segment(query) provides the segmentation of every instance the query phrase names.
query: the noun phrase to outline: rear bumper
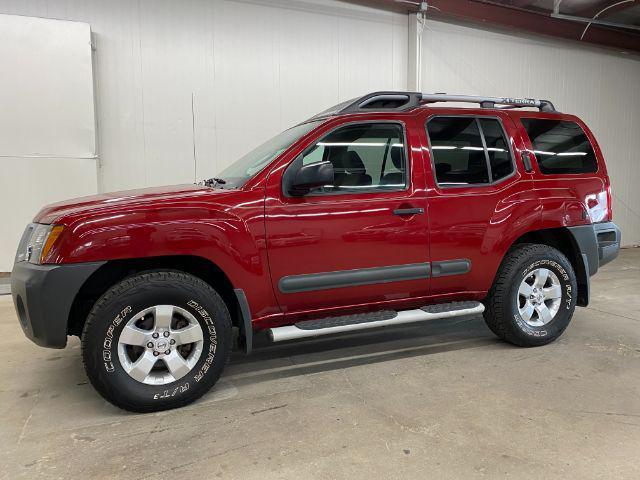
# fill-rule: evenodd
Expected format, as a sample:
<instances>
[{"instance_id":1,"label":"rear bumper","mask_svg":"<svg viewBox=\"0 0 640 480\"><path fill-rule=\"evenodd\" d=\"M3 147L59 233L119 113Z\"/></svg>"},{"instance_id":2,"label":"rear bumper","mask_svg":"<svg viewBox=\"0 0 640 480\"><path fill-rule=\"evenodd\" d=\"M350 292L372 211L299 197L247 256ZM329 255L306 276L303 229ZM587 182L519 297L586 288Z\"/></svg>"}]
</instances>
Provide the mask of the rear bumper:
<instances>
[{"instance_id":1,"label":"rear bumper","mask_svg":"<svg viewBox=\"0 0 640 480\"><path fill-rule=\"evenodd\" d=\"M17 262L14 266L11 276L11 290L14 303L21 327L27 337L40 346L54 348L65 348L67 340L67 327L69 315L74 299L83 284L104 262L58 265L37 265L26 262Z\"/></svg>"},{"instance_id":2,"label":"rear bumper","mask_svg":"<svg viewBox=\"0 0 640 480\"><path fill-rule=\"evenodd\" d=\"M621 230L612 222L594 224L598 251L598 265L602 266L618 257L621 243Z\"/></svg>"},{"instance_id":3,"label":"rear bumper","mask_svg":"<svg viewBox=\"0 0 640 480\"><path fill-rule=\"evenodd\" d=\"M602 266L616 258L619 253L621 238L621 230L612 222L603 222L594 224L569 227L568 229L573 236L579 249L581 255L587 262L585 266L589 276L593 276L598 270Z\"/></svg>"},{"instance_id":4,"label":"rear bumper","mask_svg":"<svg viewBox=\"0 0 640 480\"><path fill-rule=\"evenodd\" d=\"M600 267L608 263L617 257L619 253L621 238L621 230L612 222L604 222L595 224L567 227L574 239L577 247L579 256L582 260L582 265L578 265L576 273L578 282L578 306L587 306L589 302L590 288L590 282L589 277L594 275Z\"/></svg>"}]
</instances>

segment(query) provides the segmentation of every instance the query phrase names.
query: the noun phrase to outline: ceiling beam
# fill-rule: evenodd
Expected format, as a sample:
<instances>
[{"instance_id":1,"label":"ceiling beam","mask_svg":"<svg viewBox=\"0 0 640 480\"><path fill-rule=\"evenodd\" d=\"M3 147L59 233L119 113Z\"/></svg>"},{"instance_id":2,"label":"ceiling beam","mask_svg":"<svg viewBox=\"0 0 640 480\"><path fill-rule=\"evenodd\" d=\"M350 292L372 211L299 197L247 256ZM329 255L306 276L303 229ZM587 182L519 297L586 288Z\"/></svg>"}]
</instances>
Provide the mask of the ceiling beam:
<instances>
[{"instance_id":1,"label":"ceiling beam","mask_svg":"<svg viewBox=\"0 0 640 480\"><path fill-rule=\"evenodd\" d=\"M510 0L509 4L517 8L525 8L533 6L534 0Z\"/></svg>"},{"instance_id":2,"label":"ceiling beam","mask_svg":"<svg viewBox=\"0 0 640 480\"><path fill-rule=\"evenodd\" d=\"M344 0L350 3L372 8L376 8L399 13L416 13L419 9L420 2L416 0L409 0L405 1L403 0Z\"/></svg>"},{"instance_id":3,"label":"ceiling beam","mask_svg":"<svg viewBox=\"0 0 640 480\"><path fill-rule=\"evenodd\" d=\"M585 28L585 24L563 19L553 18L547 13L530 11L489 0L428 0L427 18L444 21L454 21L493 26L581 42L612 48L618 51L640 53L640 34L595 25L591 25L581 41ZM419 2L388 0L346 0L361 5L404 13L414 13L418 10Z\"/></svg>"},{"instance_id":4,"label":"ceiling beam","mask_svg":"<svg viewBox=\"0 0 640 480\"><path fill-rule=\"evenodd\" d=\"M601 0L590 6L589 7L572 12L571 14L576 16L588 18L597 18L601 19L605 17L640 4L640 0Z\"/></svg>"},{"instance_id":5,"label":"ceiling beam","mask_svg":"<svg viewBox=\"0 0 640 480\"><path fill-rule=\"evenodd\" d=\"M516 10L491 2L472 0L457 0L453 2L446 0L430 0L429 4L430 8L427 13L428 17L441 20L454 19L498 26L543 35L579 41L584 31L584 24L562 19L553 18L544 13ZM588 43L614 48L619 51L634 52L640 53L640 35L633 33L592 25L582 41Z\"/></svg>"}]
</instances>

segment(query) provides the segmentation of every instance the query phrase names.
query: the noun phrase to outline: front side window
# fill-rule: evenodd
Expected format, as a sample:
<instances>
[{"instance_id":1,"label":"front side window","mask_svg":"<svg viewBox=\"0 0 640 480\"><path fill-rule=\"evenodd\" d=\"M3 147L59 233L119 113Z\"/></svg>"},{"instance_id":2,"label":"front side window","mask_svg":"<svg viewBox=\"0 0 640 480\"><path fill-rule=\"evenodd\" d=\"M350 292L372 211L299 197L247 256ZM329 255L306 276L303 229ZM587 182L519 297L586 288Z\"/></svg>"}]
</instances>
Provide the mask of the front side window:
<instances>
[{"instance_id":1,"label":"front side window","mask_svg":"<svg viewBox=\"0 0 640 480\"><path fill-rule=\"evenodd\" d=\"M334 170L334 185L326 186L314 193L333 193L353 191L403 189L408 185L408 171L405 150L403 129L399 124L368 123L344 126L330 133L305 152L302 161L303 165L326 161L332 162Z\"/></svg>"},{"instance_id":2,"label":"front side window","mask_svg":"<svg viewBox=\"0 0 640 480\"><path fill-rule=\"evenodd\" d=\"M543 174L569 174L592 173L597 171L597 160L592 146L581 127L576 122L533 118L521 118L522 123L531 141L538 164Z\"/></svg>"},{"instance_id":3,"label":"front side window","mask_svg":"<svg viewBox=\"0 0 640 480\"><path fill-rule=\"evenodd\" d=\"M514 166L511 154L504 131L499 121L493 118L457 117L435 117L427 122L427 131L429 138L437 183L443 187L491 184L510 175L514 172Z\"/></svg>"}]
</instances>

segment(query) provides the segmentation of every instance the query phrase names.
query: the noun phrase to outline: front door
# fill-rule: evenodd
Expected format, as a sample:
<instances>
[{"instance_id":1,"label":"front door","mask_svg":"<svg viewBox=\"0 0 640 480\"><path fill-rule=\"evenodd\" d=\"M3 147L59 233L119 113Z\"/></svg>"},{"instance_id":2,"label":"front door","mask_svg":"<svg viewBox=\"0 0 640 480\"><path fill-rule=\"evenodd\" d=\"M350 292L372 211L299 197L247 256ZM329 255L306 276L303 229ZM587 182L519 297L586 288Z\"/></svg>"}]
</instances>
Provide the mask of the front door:
<instances>
[{"instance_id":1,"label":"front door","mask_svg":"<svg viewBox=\"0 0 640 480\"><path fill-rule=\"evenodd\" d=\"M389 308L401 306L427 295L429 291L429 240L422 154L419 145L420 139L409 134L413 129L403 121L367 121L332 126L310 142L299 156L287 166L275 169L268 178L265 211L268 255L275 294L285 314L332 315L327 309L347 307L370 309L373 303ZM330 161L335 171L334 183L312 191L303 197L294 197L283 191L282 178L286 170L321 161Z\"/></svg>"}]
</instances>

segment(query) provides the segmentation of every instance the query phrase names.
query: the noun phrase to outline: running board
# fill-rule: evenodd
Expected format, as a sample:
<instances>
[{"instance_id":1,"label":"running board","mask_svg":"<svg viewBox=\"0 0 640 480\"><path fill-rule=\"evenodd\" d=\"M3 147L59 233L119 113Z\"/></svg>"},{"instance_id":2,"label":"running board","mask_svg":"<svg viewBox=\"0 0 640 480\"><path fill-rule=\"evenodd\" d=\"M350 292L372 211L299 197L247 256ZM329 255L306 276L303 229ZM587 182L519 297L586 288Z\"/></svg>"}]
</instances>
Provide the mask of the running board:
<instances>
[{"instance_id":1,"label":"running board","mask_svg":"<svg viewBox=\"0 0 640 480\"><path fill-rule=\"evenodd\" d=\"M455 317L478 314L484 312L484 306L481 302L466 301L464 302L456 302L426 306L419 309L401 311L397 312L389 310L363 314L358 314L324 318L299 322L293 325L273 328L267 330L268 337L274 342L298 339L382 327L412 323L445 318Z\"/></svg>"}]
</instances>

